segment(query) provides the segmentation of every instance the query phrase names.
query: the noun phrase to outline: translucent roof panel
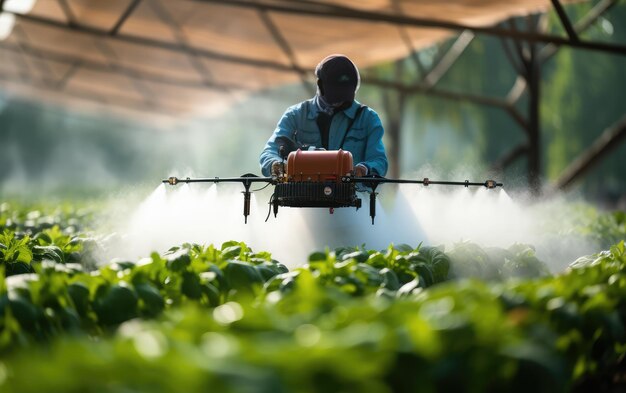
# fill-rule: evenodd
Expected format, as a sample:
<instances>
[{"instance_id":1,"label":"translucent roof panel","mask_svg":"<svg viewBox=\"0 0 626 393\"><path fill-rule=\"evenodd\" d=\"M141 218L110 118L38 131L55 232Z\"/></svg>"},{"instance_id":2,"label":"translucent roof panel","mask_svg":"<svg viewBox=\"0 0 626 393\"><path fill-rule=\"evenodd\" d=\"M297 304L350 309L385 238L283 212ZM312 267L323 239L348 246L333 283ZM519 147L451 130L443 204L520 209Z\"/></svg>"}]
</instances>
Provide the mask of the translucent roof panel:
<instances>
[{"instance_id":1,"label":"translucent roof panel","mask_svg":"<svg viewBox=\"0 0 626 393\"><path fill-rule=\"evenodd\" d=\"M0 43L0 89L31 99L51 101L55 104L76 106L82 100L93 106L150 112L177 117L215 113L252 92L285 84L305 82L314 87L312 71L318 61L330 53L346 53L362 68L405 57L412 51L432 45L461 31L417 22L440 21L482 27L492 26L510 17L545 11L552 7L551 0L417 0L234 0L228 1L202 0L25 0L16 9L15 0L6 0L4 15L11 15L10 33Z\"/></svg>"}]
</instances>

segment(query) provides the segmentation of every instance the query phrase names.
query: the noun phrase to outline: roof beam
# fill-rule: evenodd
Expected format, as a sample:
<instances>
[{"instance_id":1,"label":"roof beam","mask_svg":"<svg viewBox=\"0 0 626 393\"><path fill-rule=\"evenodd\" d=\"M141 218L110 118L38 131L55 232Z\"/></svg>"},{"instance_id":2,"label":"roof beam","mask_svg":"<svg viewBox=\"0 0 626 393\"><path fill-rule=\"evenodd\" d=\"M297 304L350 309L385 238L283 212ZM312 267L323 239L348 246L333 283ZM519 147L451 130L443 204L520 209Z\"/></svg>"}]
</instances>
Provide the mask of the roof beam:
<instances>
[{"instance_id":1,"label":"roof beam","mask_svg":"<svg viewBox=\"0 0 626 393\"><path fill-rule=\"evenodd\" d=\"M498 97L492 97L474 94L465 93L436 88L423 84L413 84L409 85L402 83L374 78L364 78L362 79L362 83L383 88L395 89L406 94L417 93L424 93L443 98L459 101L464 101L496 107L507 111L518 124L525 130L527 130L527 122L514 106L509 104L507 101Z\"/></svg>"},{"instance_id":2,"label":"roof beam","mask_svg":"<svg viewBox=\"0 0 626 393\"><path fill-rule=\"evenodd\" d=\"M520 98L525 91L527 87L526 81L519 73L513 85L506 96L506 100L510 105L514 105Z\"/></svg>"},{"instance_id":3,"label":"roof beam","mask_svg":"<svg viewBox=\"0 0 626 393\"><path fill-rule=\"evenodd\" d=\"M506 101L508 105L508 110L513 119L517 121L522 127L528 137L532 135L529 125L533 123L530 120L526 121L516 109L515 104L526 90L529 85L528 79L531 74L528 62L525 58L518 43L518 55L524 65L524 72L520 72L522 68L514 59L506 40L502 39L502 43L509 59L518 72L518 76L506 97ZM585 30L602 14L615 4L616 0L604 0L599 3L580 20L573 29L578 33ZM557 45L548 44L537 52L532 44L531 47L532 52L539 67L555 54L559 48ZM503 156L496 164L503 168L504 166L508 165L520 155L525 152L528 153L530 148L534 144L529 144L524 151L522 148L512 150L509 155ZM529 29L531 27L529 22Z\"/></svg>"},{"instance_id":4,"label":"roof beam","mask_svg":"<svg viewBox=\"0 0 626 393\"><path fill-rule=\"evenodd\" d=\"M506 102L500 98L483 96L452 91L440 89L436 89L424 84L414 84L408 85L403 83L397 82L374 78L363 78L363 83L383 88L394 89L407 94L414 93L428 93L433 95L456 100L467 101L471 101L496 107L506 107Z\"/></svg>"},{"instance_id":5,"label":"roof beam","mask_svg":"<svg viewBox=\"0 0 626 393\"><path fill-rule=\"evenodd\" d=\"M509 41L505 39L500 39L500 42L503 48L506 57L518 76L521 76L525 67L525 63L524 60L520 58L515 55L521 53L518 51L514 53L512 49Z\"/></svg>"},{"instance_id":6,"label":"roof beam","mask_svg":"<svg viewBox=\"0 0 626 393\"><path fill-rule=\"evenodd\" d=\"M251 7L267 11L283 12L365 20L380 22L394 23L399 26L428 27L435 27L453 29L468 29L479 33L492 34L501 33L506 37L514 37L532 41L547 42L546 48L556 48L560 45L569 44L565 39L558 37L546 36L542 34L530 33L494 28L474 28L446 22L423 20L416 18L385 14L379 14L310 1L305 4L318 6L317 10L306 9L302 10L303 1L290 3L291 9L280 3L263 4L240 0L229 0L228 5ZM104 37L115 40L167 50L186 53L190 48L184 44L176 43L170 43L142 37L125 34L111 36L109 31L82 25L70 25L54 20L33 15L25 15L15 14L18 18L35 23L72 30L85 34ZM284 71L307 72L298 66L240 56L234 56L202 49L192 48L198 56L229 62ZM432 94L453 99L461 99L504 108L509 111L516 112L515 108L511 108L504 100L496 102L494 98L437 90ZM421 84L418 88L407 86L399 87L407 91L423 92L428 88ZM615 0L603 0L593 9L604 7L604 10L614 4ZM195 0L211 3L226 4L216 0ZM179 84L171 79L157 82ZM142 77L140 71L132 71L137 73L132 77ZM347 16L342 10L351 10L352 14ZM375 81L366 80L365 82L376 84ZM593 23L588 19L580 22ZM146 79L153 80L152 76ZM602 46L611 44L598 44ZM521 117L517 120L520 124ZM343 12L337 13L337 9Z\"/></svg>"},{"instance_id":7,"label":"roof beam","mask_svg":"<svg viewBox=\"0 0 626 393\"><path fill-rule=\"evenodd\" d=\"M397 27L401 38L408 50L411 58L419 72L422 77L423 82L423 76L427 74L426 69L419 56L417 49L416 49L406 28L402 27ZM399 0L392 0L392 5L396 12L402 12L402 6Z\"/></svg>"},{"instance_id":8,"label":"roof beam","mask_svg":"<svg viewBox=\"0 0 626 393\"><path fill-rule=\"evenodd\" d=\"M469 31L463 31L458 37L450 49L443 55L438 63L432 67L428 73L424 76L423 81L427 86L435 86L466 49L474 38L474 34Z\"/></svg>"},{"instance_id":9,"label":"roof beam","mask_svg":"<svg viewBox=\"0 0 626 393\"><path fill-rule=\"evenodd\" d=\"M14 52L20 56L14 56L15 62L19 64L19 75L22 81L33 81L32 75L32 71L30 70L30 66L27 58L27 54L22 45L15 45Z\"/></svg>"},{"instance_id":10,"label":"roof beam","mask_svg":"<svg viewBox=\"0 0 626 393\"><path fill-rule=\"evenodd\" d=\"M523 65L523 69L527 69L530 64L530 50L523 40L516 39L511 40L517 51L518 57ZM517 33L521 32L517 27L517 23L516 18L512 18L504 22L504 23L509 25L510 30Z\"/></svg>"},{"instance_id":11,"label":"roof beam","mask_svg":"<svg viewBox=\"0 0 626 393\"><path fill-rule=\"evenodd\" d=\"M626 55L626 45L580 40L576 41L557 36L534 32L524 32L490 26L472 26L459 23L418 17L368 11L339 5L309 0L273 2L242 0L230 0L226 3L222 0L194 0L199 2L251 8L277 12L330 18L349 19L370 22L381 22L401 26L436 28L457 31L469 30L479 34L501 37L507 37L534 43L551 43L556 45L576 47L583 49L594 50Z\"/></svg>"},{"instance_id":12,"label":"roof beam","mask_svg":"<svg viewBox=\"0 0 626 393\"><path fill-rule=\"evenodd\" d=\"M45 83L34 84L17 80L14 75L0 72L0 82L3 81L8 84L12 84L16 86L25 86L44 90L77 98L120 109L140 112L150 114L153 118L155 115L155 109L158 110L157 115L172 119L176 119L174 108L163 106L156 108L147 107L145 104L141 104L135 100L122 97L117 97L111 100L104 96L99 95L85 89L80 89L74 88L70 90L66 90L61 92L57 86Z\"/></svg>"},{"instance_id":13,"label":"roof beam","mask_svg":"<svg viewBox=\"0 0 626 393\"><path fill-rule=\"evenodd\" d=\"M419 57L418 52L411 41L410 37L404 28L399 28L399 33L400 31L401 38L407 47L409 51L411 59L415 64L418 70L420 75L426 75L426 68Z\"/></svg>"},{"instance_id":14,"label":"roof beam","mask_svg":"<svg viewBox=\"0 0 626 393\"><path fill-rule=\"evenodd\" d=\"M535 33L526 33L488 27L484 28L469 27L447 22L427 20L416 18L368 12L355 10L354 14L336 13L331 13L327 10L301 9L292 7L300 3L291 3L290 7L279 4L264 4L238 0L229 0L228 4L217 0L194 0L196 1L226 4L234 6L249 7L265 10L322 16L363 19L367 17L367 20L394 23L405 26L424 27L436 27L460 30L466 29L480 33L502 34L520 39L526 39L549 43L556 45L568 45L569 41L565 38L546 36ZM166 42L144 37L118 34L111 36L109 31L82 25L70 25L51 19L29 14L14 14L19 18L34 23L60 28L70 29L81 33L97 36L107 36L111 39L177 52L187 53L192 49L183 44ZM286 65L276 61L257 59L220 53L204 49L193 48L194 53L198 56L228 62L283 71L307 72L295 65ZM590 43L580 42L575 45L585 47L592 45L596 49L606 48L610 52L626 53L626 46L600 43ZM332 6L333 10L339 6Z\"/></svg>"},{"instance_id":15,"label":"roof beam","mask_svg":"<svg viewBox=\"0 0 626 393\"><path fill-rule=\"evenodd\" d=\"M65 16L69 25L75 25L76 23L76 19L71 9L71 8L67 2L67 0L57 0L57 1Z\"/></svg>"},{"instance_id":16,"label":"roof beam","mask_svg":"<svg viewBox=\"0 0 626 393\"><path fill-rule=\"evenodd\" d=\"M38 48L26 43L12 44L4 42L0 42L0 49L7 50L18 53L27 54L34 57L38 55L45 56L48 60L74 66L78 63L78 67L111 74L119 74L119 71L123 71L126 75L138 80L164 84L180 87L204 90L209 89L223 90L224 88L231 89L244 89L244 86L240 86L228 84L223 84L212 83L208 86L193 80L183 80L175 78L169 78L154 74L148 71L138 69L120 64L115 64L114 69L109 65L48 49Z\"/></svg>"},{"instance_id":17,"label":"roof beam","mask_svg":"<svg viewBox=\"0 0 626 393\"><path fill-rule=\"evenodd\" d=\"M567 33L570 40L576 42L580 40L568 17L564 9L559 0L551 0L553 5L562 24Z\"/></svg>"},{"instance_id":18,"label":"roof beam","mask_svg":"<svg viewBox=\"0 0 626 393\"><path fill-rule=\"evenodd\" d=\"M264 68L273 69L279 71L293 71L293 67L279 62L226 54L199 48L190 48L184 44L161 41L149 38L125 34L119 34L110 36L108 31L89 26L81 25L71 25L52 19L30 14L23 14L13 13L17 18L32 23L58 28L71 30L83 34L100 37L105 37L112 40L160 49L178 53L183 53L187 54L191 49L198 56L221 61Z\"/></svg>"},{"instance_id":19,"label":"roof beam","mask_svg":"<svg viewBox=\"0 0 626 393\"><path fill-rule=\"evenodd\" d=\"M42 80L47 83L53 80L52 75L53 75L52 71L47 62L46 58L40 54L36 52L32 52L31 55L33 57L38 61L37 65L42 76ZM24 43L28 44L30 40L28 36L22 27L23 26L14 26L14 33L22 38L18 44L22 53L26 52L23 47ZM28 66L30 64L25 57L23 58ZM30 65L28 68L31 69Z\"/></svg>"},{"instance_id":20,"label":"roof beam","mask_svg":"<svg viewBox=\"0 0 626 393\"><path fill-rule=\"evenodd\" d=\"M259 13L261 20L268 30L277 44L289 60L292 66L293 70L299 74L303 86L306 91L311 94L315 93L315 88L308 82L306 75L307 74L302 67L299 67L295 53L278 27L271 18L267 11L261 10Z\"/></svg>"},{"instance_id":21,"label":"roof beam","mask_svg":"<svg viewBox=\"0 0 626 393\"><path fill-rule=\"evenodd\" d=\"M4 80L4 81L18 85L22 85L25 83L17 82L13 75L4 73L0 73L0 80ZM103 97L98 97L91 94L88 98L84 95L80 94L80 98L88 99L92 101L96 101L102 104L108 103ZM29 87L34 87L56 92L58 92L58 89L45 84L33 86L31 83L24 84ZM77 94L73 92L63 92L63 94L67 94L76 96Z\"/></svg>"},{"instance_id":22,"label":"roof beam","mask_svg":"<svg viewBox=\"0 0 626 393\"><path fill-rule=\"evenodd\" d=\"M97 49L101 52L108 63L108 66L114 71L120 71L117 73L124 75L131 83L136 91L142 98L146 106L150 108L156 108L158 105L156 101L157 95L141 81L132 77L124 70L117 69L117 63L118 57L115 51L109 46L105 40L95 40L94 44Z\"/></svg>"},{"instance_id":23,"label":"roof beam","mask_svg":"<svg viewBox=\"0 0 626 393\"><path fill-rule=\"evenodd\" d=\"M616 4L619 0L602 0L593 7L585 16L575 23L574 28L577 35L585 31L601 16ZM540 50L541 61L542 63L546 61L550 58L558 51L559 47L556 45L548 44Z\"/></svg>"},{"instance_id":24,"label":"roof beam","mask_svg":"<svg viewBox=\"0 0 626 393\"><path fill-rule=\"evenodd\" d=\"M575 24L574 28L577 34L579 34L585 31L601 16L616 4L618 0L603 0L598 3L582 18ZM523 77L519 76L518 77L507 95L507 99L509 103L514 104L519 99L526 89L527 85ZM560 47L552 44L548 44L539 51L539 60L541 64L543 64L553 57L558 51ZM521 71L517 73L521 75ZM507 48L505 45L505 51Z\"/></svg>"},{"instance_id":25,"label":"roof beam","mask_svg":"<svg viewBox=\"0 0 626 393\"><path fill-rule=\"evenodd\" d=\"M185 51L190 63L202 80L205 85L210 83L212 79L210 71L206 68L198 56L195 49L188 43L188 40L180 26L174 18L161 2L160 0L152 0L149 4L161 21L167 24L173 32L176 39L185 49Z\"/></svg>"},{"instance_id":26,"label":"roof beam","mask_svg":"<svg viewBox=\"0 0 626 393\"><path fill-rule=\"evenodd\" d=\"M118 34L121 28L128 18L129 18L141 1L142 0L132 0L132 1L109 32L109 35L113 36Z\"/></svg>"},{"instance_id":27,"label":"roof beam","mask_svg":"<svg viewBox=\"0 0 626 393\"><path fill-rule=\"evenodd\" d=\"M589 170L602 159L602 157L618 146L620 142L626 139L626 114L617 122L605 130L592 144L588 149L584 151L564 170L559 178L554 184L555 188L561 190L565 189L578 179L580 176Z\"/></svg>"},{"instance_id":28,"label":"roof beam","mask_svg":"<svg viewBox=\"0 0 626 393\"><path fill-rule=\"evenodd\" d=\"M139 105L134 102L116 100L109 101L104 97L94 94L85 90L74 89L70 91L64 91L62 94L71 96L75 98L109 106L118 111L120 110L138 113L146 113L150 114L152 119L155 115L154 109L147 108L143 105ZM3 82L17 86L33 87L32 83L26 83L18 81L11 75L0 72L0 82ZM172 120L176 119L175 115L165 109L165 112L162 111L158 113L158 116L162 116L163 119ZM38 88L56 93L60 93L56 87L44 84L35 86Z\"/></svg>"},{"instance_id":29,"label":"roof beam","mask_svg":"<svg viewBox=\"0 0 626 393\"><path fill-rule=\"evenodd\" d=\"M69 81L76 73L80 68L81 66L81 61L76 61L78 62L74 62L57 82L55 87L59 90L64 90L67 85Z\"/></svg>"}]
</instances>

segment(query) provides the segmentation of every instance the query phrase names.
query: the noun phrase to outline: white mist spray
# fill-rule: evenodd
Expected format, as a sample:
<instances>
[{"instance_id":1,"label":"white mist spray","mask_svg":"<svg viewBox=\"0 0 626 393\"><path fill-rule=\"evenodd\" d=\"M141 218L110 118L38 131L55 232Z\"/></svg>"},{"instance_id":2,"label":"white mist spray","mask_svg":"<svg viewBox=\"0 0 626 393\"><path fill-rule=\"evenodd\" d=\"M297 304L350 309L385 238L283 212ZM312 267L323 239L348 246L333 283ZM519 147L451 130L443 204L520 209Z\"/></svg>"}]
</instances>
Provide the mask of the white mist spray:
<instances>
[{"instance_id":1,"label":"white mist spray","mask_svg":"<svg viewBox=\"0 0 626 393\"><path fill-rule=\"evenodd\" d=\"M378 188L377 213L374 226L369 216L369 193L358 193L363 202L363 208L337 208L332 215L326 208L280 208L276 219L272 214L266 223L272 187L252 194L251 211L247 224L244 224L242 187L238 184L218 184L184 184L173 187L161 185L151 193L119 228L122 241L112 247L109 257L135 259L149 255L151 251L163 252L171 247L185 242L220 245L225 241L234 240L246 242L254 251L270 251L275 259L291 267L303 264L311 252L346 246L364 246L369 249L384 249L390 244L406 243L414 247L420 244L450 246L459 241L471 241L484 246L508 247L515 243L527 243L535 246L539 258L551 263L552 270L560 270L579 255L597 251L596 245L559 235L549 236L543 227L547 219L544 205L526 205L514 202L503 189L489 190L482 188L474 188L439 186L401 185L395 192L392 185L384 185Z\"/></svg>"}]
</instances>

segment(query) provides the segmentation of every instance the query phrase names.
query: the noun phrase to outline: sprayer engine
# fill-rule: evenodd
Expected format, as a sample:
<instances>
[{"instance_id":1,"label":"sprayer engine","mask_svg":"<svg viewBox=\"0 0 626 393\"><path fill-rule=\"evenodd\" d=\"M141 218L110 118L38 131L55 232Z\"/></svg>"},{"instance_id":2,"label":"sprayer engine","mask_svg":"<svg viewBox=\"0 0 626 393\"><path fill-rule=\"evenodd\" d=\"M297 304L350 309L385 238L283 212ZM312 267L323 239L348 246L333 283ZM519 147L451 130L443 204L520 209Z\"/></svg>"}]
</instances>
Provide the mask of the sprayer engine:
<instances>
[{"instance_id":1,"label":"sprayer engine","mask_svg":"<svg viewBox=\"0 0 626 393\"><path fill-rule=\"evenodd\" d=\"M325 207L329 208L344 207L361 207L361 199L357 197L355 184L341 181L346 176L352 176L353 168L353 159L351 153L343 150L333 151L304 151L299 149L290 153L287 159L285 175L276 185L272 202L275 215L279 206L296 207Z\"/></svg>"}]
</instances>

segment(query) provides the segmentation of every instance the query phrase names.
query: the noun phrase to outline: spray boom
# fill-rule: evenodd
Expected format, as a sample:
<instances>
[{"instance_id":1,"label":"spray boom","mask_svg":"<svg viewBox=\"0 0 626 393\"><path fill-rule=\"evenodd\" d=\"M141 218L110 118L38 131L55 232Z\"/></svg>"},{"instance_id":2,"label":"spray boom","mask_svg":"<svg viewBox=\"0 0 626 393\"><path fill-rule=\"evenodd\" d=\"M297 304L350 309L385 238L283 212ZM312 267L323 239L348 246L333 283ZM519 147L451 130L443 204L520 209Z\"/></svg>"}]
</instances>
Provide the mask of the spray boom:
<instances>
[{"instance_id":1,"label":"spray boom","mask_svg":"<svg viewBox=\"0 0 626 393\"><path fill-rule=\"evenodd\" d=\"M171 185L176 185L180 183L203 183L237 182L242 183L244 187L244 206L243 208L244 222L247 223L247 218L250 213L250 209L251 193L250 188L252 183L259 182L263 182L273 184L277 181L275 177L260 177L253 174L249 173L241 176L242 177L222 178L217 177L213 178L191 178L179 179L173 176L163 180L162 182Z\"/></svg>"},{"instance_id":2,"label":"spray boom","mask_svg":"<svg viewBox=\"0 0 626 393\"><path fill-rule=\"evenodd\" d=\"M371 189L370 194L370 215L373 225L376 212L375 202L376 200L376 188L383 183L406 184L421 184L425 186L434 185L451 185L468 187L471 186L483 186L490 190L504 185L493 180L487 180L483 183L466 180L462 182L456 181L435 181L425 178L421 180L403 179L390 179L374 175L364 177L360 177L346 176L342 177L342 182L360 183Z\"/></svg>"},{"instance_id":3,"label":"spray boom","mask_svg":"<svg viewBox=\"0 0 626 393\"><path fill-rule=\"evenodd\" d=\"M342 177L342 181L347 182L363 183L369 187L375 187L382 183L409 184L421 184L425 186L434 185L455 185L468 187L471 186L483 186L489 189L493 189L497 187L502 187L503 183L499 183L494 180L487 180L484 182L470 182L468 179L462 182L458 181L440 181L430 180L428 177L421 180L405 179L390 179L374 175L369 176L361 177L346 176Z\"/></svg>"},{"instance_id":4,"label":"spray boom","mask_svg":"<svg viewBox=\"0 0 626 393\"><path fill-rule=\"evenodd\" d=\"M435 181L425 178L420 180L404 179L390 179L376 175L361 177L355 177L351 152L342 150L334 151L303 151L299 149L288 153L287 158L285 176L260 177L250 173L238 177L224 178L190 178L180 179L176 177L168 177L162 182L171 185L176 185L180 183L201 183L240 182L244 187L244 203L243 212L245 223L250 212L251 184L259 182L274 185L274 192L269 203L276 217L279 206L292 207L318 207L329 208L332 214L334 208L341 207L354 207L358 210L361 206L361 199L356 196L357 185L366 187L370 195L370 214L373 225L376 213L375 206L377 193L376 188L382 183L435 185L476 186L483 186L490 190L503 185L493 180L488 180L484 182L456 181Z\"/></svg>"},{"instance_id":5,"label":"spray boom","mask_svg":"<svg viewBox=\"0 0 626 393\"><path fill-rule=\"evenodd\" d=\"M361 199L356 196L356 185L360 184L369 188L370 200L370 215L373 225L376 214L376 188L382 183L403 184L421 184L425 186L433 185L476 186L483 186L490 190L504 185L494 180L488 180L484 182L456 181L437 181L426 178L421 180L405 179L390 179L374 175L362 177L357 177L350 175L342 176L336 182L331 179L322 180L320 176L308 177L303 181L293 181L293 178L287 177L287 180L280 180L276 177L259 177L253 174L245 174L240 177L218 178L188 178L180 179L176 177L170 177L161 181L172 186L182 183L215 183L228 182L233 183L240 182L244 187L244 205L243 210L244 220L247 224L247 218L250 213L251 192L250 188L252 183L260 182L275 185L275 191L269 202L276 217L279 206L290 207L322 207L329 208L331 212L337 207L361 207Z\"/></svg>"}]
</instances>

